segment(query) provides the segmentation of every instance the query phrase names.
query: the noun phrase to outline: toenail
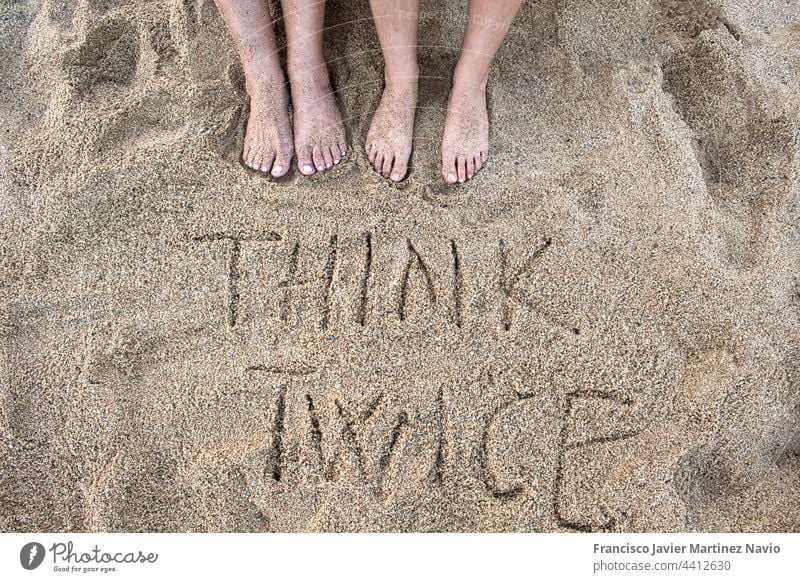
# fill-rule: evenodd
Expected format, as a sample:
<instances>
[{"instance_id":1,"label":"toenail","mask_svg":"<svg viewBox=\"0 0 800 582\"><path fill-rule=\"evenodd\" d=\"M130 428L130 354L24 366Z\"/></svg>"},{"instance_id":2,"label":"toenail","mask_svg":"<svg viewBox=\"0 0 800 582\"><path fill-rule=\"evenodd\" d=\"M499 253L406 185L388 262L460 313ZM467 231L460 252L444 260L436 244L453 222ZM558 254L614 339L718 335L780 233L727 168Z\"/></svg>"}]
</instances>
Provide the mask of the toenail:
<instances>
[{"instance_id":1,"label":"toenail","mask_svg":"<svg viewBox=\"0 0 800 582\"><path fill-rule=\"evenodd\" d=\"M451 183L456 181L456 176L452 174L448 174L447 179Z\"/></svg>"},{"instance_id":2,"label":"toenail","mask_svg":"<svg viewBox=\"0 0 800 582\"><path fill-rule=\"evenodd\" d=\"M392 174L391 179L394 181L400 181L400 175L396 173L394 174Z\"/></svg>"},{"instance_id":3,"label":"toenail","mask_svg":"<svg viewBox=\"0 0 800 582\"><path fill-rule=\"evenodd\" d=\"M338 165L340 162L340 160L335 160L334 163L334 165Z\"/></svg>"},{"instance_id":4,"label":"toenail","mask_svg":"<svg viewBox=\"0 0 800 582\"><path fill-rule=\"evenodd\" d=\"M317 170L320 171L322 171L324 168L324 166L320 166L322 165L318 166L317 165Z\"/></svg>"},{"instance_id":5,"label":"toenail","mask_svg":"<svg viewBox=\"0 0 800 582\"><path fill-rule=\"evenodd\" d=\"M313 171L313 167L309 165L307 165L303 167L304 174L305 173L312 173Z\"/></svg>"},{"instance_id":6,"label":"toenail","mask_svg":"<svg viewBox=\"0 0 800 582\"><path fill-rule=\"evenodd\" d=\"M282 166L275 166L273 169L273 173L276 174L278 174L282 172L283 170Z\"/></svg>"}]
</instances>

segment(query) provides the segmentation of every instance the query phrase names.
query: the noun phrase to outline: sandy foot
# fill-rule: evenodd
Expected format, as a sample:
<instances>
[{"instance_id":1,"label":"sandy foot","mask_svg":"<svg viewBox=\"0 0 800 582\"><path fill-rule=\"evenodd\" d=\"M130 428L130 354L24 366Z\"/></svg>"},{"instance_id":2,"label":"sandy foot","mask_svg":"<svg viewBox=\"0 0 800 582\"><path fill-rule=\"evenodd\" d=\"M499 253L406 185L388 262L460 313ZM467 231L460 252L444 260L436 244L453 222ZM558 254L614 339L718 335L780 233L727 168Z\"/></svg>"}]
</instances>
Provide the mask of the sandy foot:
<instances>
[{"instance_id":1,"label":"sandy foot","mask_svg":"<svg viewBox=\"0 0 800 582\"><path fill-rule=\"evenodd\" d=\"M408 164L412 149L414 123L417 100L417 80L413 79L402 85L388 83L385 88L379 105L374 115L367 138L365 148L369 159L375 170L383 176L397 182L404 179L408 171Z\"/></svg>"},{"instance_id":2,"label":"sandy foot","mask_svg":"<svg viewBox=\"0 0 800 582\"><path fill-rule=\"evenodd\" d=\"M293 76L290 71L292 82L292 100L294 115L295 149L297 153L299 171L305 175L311 175L318 171L323 171L340 162L347 152L346 135L341 116L326 73L313 78L307 76Z\"/></svg>"},{"instance_id":3,"label":"sandy foot","mask_svg":"<svg viewBox=\"0 0 800 582\"><path fill-rule=\"evenodd\" d=\"M442 175L448 183L464 182L472 177L485 163L488 158L489 124L486 95L486 83L471 83L455 80L450 96L442 144Z\"/></svg>"},{"instance_id":4,"label":"sandy foot","mask_svg":"<svg viewBox=\"0 0 800 582\"><path fill-rule=\"evenodd\" d=\"M243 148L243 162L254 170L272 174L275 178L283 176L288 172L293 155L293 144L292 131L288 116L289 100L283 79L270 75L265 75L265 80L248 83L248 92L250 96L250 113Z\"/></svg>"}]
</instances>

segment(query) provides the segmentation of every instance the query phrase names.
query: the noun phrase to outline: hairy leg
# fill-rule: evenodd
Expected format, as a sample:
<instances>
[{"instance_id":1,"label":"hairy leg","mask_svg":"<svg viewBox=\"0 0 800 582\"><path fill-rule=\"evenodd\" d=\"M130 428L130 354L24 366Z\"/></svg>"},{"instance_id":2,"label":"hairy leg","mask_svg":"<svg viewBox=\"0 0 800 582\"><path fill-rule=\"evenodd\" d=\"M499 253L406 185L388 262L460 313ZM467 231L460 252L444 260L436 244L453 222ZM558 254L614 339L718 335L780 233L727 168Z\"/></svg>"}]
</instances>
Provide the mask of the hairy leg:
<instances>
[{"instance_id":1,"label":"hairy leg","mask_svg":"<svg viewBox=\"0 0 800 582\"><path fill-rule=\"evenodd\" d=\"M215 0L218 7L235 42L243 65L250 102L250 112L243 149L243 161L251 168L279 177L285 175L289 168L293 154L293 143L291 127L289 120L289 100L284 76L279 59L269 12L263 0Z\"/></svg>"},{"instance_id":2,"label":"hairy leg","mask_svg":"<svg viewBox=\"0 0 800 582\"><path fill-rule=\"evenodd\" d=\"M463 182L473 177L488 159L489 122L486 101L486 91L490 66L514 18L522 5L522 0L470 0L468 20L461 51L454 75L442 145L442 174L448 183Z\"/></svg>"},{"instance_id":3,"label":"hairy leg","mask_svg":"<svg viewBox=\"0 0 800 582\"><path fill-rule=\"evenodd\" d=\"M412 149L414 123L417 101L417 91L419 71L417 57L417 36L419 13L419 0L371 0L371 6L385 62L385 85L381 101L374 115L366 141L366 151L370 161L376 171L395 182L399 182L405 178Z\"/></svg>"},{"instance_id":4,"label":"hairy leg","mask_svg":"<svg viewBox=\"0 0 800 582\"><path fill-rule=\"evenodd\" d=\"M338 164L347 151L345 130L331 85L323 50L324 0L281 0L287 36L287 60L294 115L294 137L299 169L304 174L309 175L326 169Z\"/></svg>"}]
</instances>

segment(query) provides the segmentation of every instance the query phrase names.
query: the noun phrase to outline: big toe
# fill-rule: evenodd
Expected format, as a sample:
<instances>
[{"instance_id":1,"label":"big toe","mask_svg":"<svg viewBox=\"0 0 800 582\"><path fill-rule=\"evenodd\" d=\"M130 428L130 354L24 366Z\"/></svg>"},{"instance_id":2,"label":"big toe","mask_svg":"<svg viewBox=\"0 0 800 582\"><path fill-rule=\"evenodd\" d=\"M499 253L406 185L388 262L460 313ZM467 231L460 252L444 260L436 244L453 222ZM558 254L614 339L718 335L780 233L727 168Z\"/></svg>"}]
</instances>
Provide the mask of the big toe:
<instances>
[{"instance_id":1,"label":"big toe","mask_svg":"<svg viewBox=\"0 0 800 582\"><path fill-rule=\"evenodd\" d=\"M405 178L408 172L408 162L410 156L408 152L401 152L395 156L394 163L391 173L390 178L393 182L400 182Z\"/></svg>"},{"instance_id":2,"label":"big toe","mask_svg":"<svg viewBox=\"0 0 800 582\"><path fill-rule=\"evenodd\" d=\"M444 154L443 158L442 175L447 183L454 184L458 181L458 173L456 161L456 157L454 155Z\"/></svg>"},{"instance_id":3,"label":"big toe","mask_svg":"<svg viewBox=\"0 0 800 582\"><path fill-rule=\"evenodd\" d=\"M271 172L274 177L284 177L289 170L291 163L293 153L291 147L283 147L278 149L275 159L273 163Z\"/></svg>"},{"instance_id":4,"label":"big toe","mask_svg":"<svg viewBox=\"0 0 800 582\"><path fill-rule=\"evenodd\" d=\"M299 147L297 151L298 163L298 167L301 173L305 175L312 175L315 171L314 162L312 158L310 147Z\"/></svg>"}]
</instances>

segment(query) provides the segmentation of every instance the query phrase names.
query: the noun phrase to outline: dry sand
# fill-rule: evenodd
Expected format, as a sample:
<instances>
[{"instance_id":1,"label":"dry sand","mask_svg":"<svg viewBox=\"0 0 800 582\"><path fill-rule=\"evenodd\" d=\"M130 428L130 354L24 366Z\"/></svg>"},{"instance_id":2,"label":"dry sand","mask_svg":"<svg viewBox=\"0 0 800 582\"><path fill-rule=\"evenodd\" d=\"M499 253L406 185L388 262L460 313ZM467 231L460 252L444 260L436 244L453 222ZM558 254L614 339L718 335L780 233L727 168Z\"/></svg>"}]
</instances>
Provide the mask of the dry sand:
<instances>
[{"instance_id":1,"label":"dry sand","mask_svg":"<svg viewBox=\"0 0 800 582\"><path fill-rule=\"evenodd\" d=\"M374 174L360 151L381 88L382 64L366 2L328 1L327 51L352 146L347 162L322 176L271 182L238 163L246 112L241 69L221 19L211 0L2 1L1 212L0 530L7 531L521 530L526 531L800 531L800 3L796 0L544 0L527 2L497 59L491 78L492 156L487 168L467 186L447 187L440 180L438 151L448 87L464 19L464 2L423 1L421 98L411 179L396 188Z\"/></svg>"}]
</instances>

